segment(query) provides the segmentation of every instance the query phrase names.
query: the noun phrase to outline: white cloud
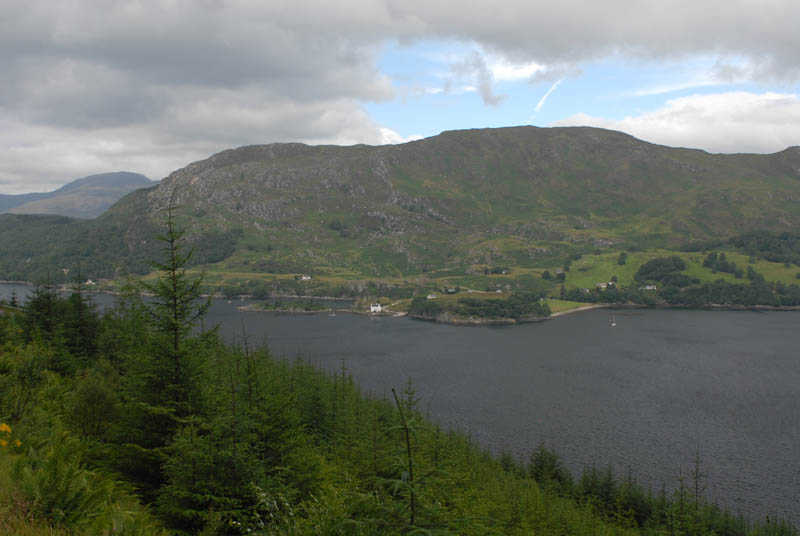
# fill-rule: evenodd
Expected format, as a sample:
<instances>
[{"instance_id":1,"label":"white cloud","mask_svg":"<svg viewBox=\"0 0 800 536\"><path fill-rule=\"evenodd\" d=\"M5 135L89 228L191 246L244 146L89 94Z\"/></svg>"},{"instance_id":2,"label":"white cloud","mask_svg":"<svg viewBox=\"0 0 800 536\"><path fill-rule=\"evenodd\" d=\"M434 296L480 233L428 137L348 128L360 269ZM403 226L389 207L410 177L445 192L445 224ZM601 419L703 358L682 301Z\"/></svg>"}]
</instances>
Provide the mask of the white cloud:
<instances>
[{"instance_id":1,"label":"white cloud","mask_svg":"<svg viewBox=\"0 0 800 536\"><path fill-rule=\"evenodd\" d=\"M619 120L576 114L566 119L554 122L552 126L593 126L623 131L650 142L672 146L700 148L713 153L747 152L766 153L776 152L791 146L800 145L800 98L797 94L734 92L689 96L670 100L661 108L635 116L628 116Z\"/></svg>"},{"instance_id":2,"label":"white cloud","mask_svg":"<svg viewBox=\"0 0 800 536\"><path fill-rule=\"evenodd\" d=\"M380 128L380 139L378 143L379 145L392 144L399 144L421 139L423 137L419 135L412 135L407 137L403 137L393 130L388 128L382 127L384 128Z\"/></svg>"},{"instance_id":3,"label":"white cloud","mask_svg":"<svg viewBox=\"0 0 800 536\"><path fill-rule=\"evenodd\" d=\"M531 62L516 64L510 62L504 59L496 59L491 62L489 66L493 79L497 81L511 81L530 80L536 74L546 70L545 66L535 62Z\"/></svg>"}]
</instances>

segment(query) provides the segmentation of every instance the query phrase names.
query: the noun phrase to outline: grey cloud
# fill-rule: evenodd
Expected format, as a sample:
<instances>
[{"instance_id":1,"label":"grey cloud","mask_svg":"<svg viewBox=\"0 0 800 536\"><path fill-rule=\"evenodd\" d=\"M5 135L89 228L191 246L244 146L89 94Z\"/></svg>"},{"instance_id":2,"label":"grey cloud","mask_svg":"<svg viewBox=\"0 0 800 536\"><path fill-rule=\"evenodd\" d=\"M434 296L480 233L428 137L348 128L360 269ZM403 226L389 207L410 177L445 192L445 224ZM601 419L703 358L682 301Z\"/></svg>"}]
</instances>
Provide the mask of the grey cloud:
<instances>
[{"instance_id":1,"label":"grey cloud","mask_svg":"<svg viewBox=\"0 0 800 536\"><path fill-rule=\"evenodd\" d=\"M569 0L557 2L465 0L455 10L452 2L429 0L339 0L335 2L250 0L157 1L93 0L6 0L0 6L0 126L12 134L0 134L0 182L26 181L64 179L112 169L128 169L159 177L188 161L233 145L271 141L380 142L385 136L359 103L392 98L392 82L378 72L377 59L382 44L388 41L459 40L515 62L537 62L549 66L535 78L559 79L593 59L615 55L643 58L678 58L701 54L719 58L717 77L792 81L800 79L799 3L790 0L768 3L733 0L655 2ZM454 66L454 75L469 78L489 106L503 99L493 92L490 71L479 55Z\"/></svg>"},{"instance_id":2,"label":"grey cloud","mask_svg":"<svg viewBox=\"0 0 800 536\"><path fill-rule=\"evenodd\" d=\"M455 81L467 81L476 87L482 99L485 104L495 106L500 104L505 98L503 95L494 95L492 87L492 75L483 57L477 51L466 58L455 62L450 65L451 72ZM454 83L453 79L446 81L446 90L451 90Z\"/></svg>"},{"instance_id":3,"label":"grey cloud","mask_svg":"<svg viewBox=\"0 0 800 536\"><path fill-rule=\"evenodd\" d=\"M339 99L308 104L295 102L287 98L262 93L256 89L242 93L207 89L188 92L183 97L167 101L163 116L137 124L107 126L89 129L39 124L20 121L0 115L0 176L2 193L21 193L27 191L44 191L95 170L132 170L156 178L162 178L171 171L225 149L241 145L285 141L299 141L312 144L325 143L347 144L362 143L379 144L384 142L384 133L356 100Z\"/></svg>"},{"instance_id":4,"label":"grey cloud","mask_svg":"<svg viewBox=\"0 0 800 536\"><path fill-rule=\"evenodd\" d=\"M800 57L796 52L800 46L800 33L795 30L800 17L800 4L789 0L766 3L743 0L708 0L701 2L682 0L670 2L647 0L632 2L625 0L598 2L591 0L568 0L560 2L536 2L528 1L486 2L482 0L461 1L457 10L449 3L420 0L390 0L399 15L419 13L428 34L474 41L519 61L534 60L544 63L576 64L615 54L645 58L679 58L695 54L750 58L765 67L757 75L783 81L800 79Z\"/></svg>"},{"instance_id":5,"label":"grey cloud","mask_svg":"<svg viewBox=\"0 0 800 536\"><path fill-rule=\"evenodd\" d=\"M101 65L64 58L56 61L38 60L27 62L10 71L12 75L5 84L0 84L0 105L8 109L13 108L18 118L36 123L88 128L131 124L150 120L163 112L165 104L153 87L141 86L136 78L130 74Z\"/></svg>"}]
</instances>

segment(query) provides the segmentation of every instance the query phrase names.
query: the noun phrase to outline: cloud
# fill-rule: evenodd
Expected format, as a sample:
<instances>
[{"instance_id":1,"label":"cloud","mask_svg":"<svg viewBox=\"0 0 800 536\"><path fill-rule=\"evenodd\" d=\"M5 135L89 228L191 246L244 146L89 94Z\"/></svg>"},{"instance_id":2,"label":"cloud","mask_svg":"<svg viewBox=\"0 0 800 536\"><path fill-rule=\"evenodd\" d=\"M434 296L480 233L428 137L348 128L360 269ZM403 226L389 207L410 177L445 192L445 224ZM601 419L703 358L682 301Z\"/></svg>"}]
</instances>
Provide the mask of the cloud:
<instances>
[{"instance_id":1,"label":"cloud","mask_svg":"<svg viewBox=\"0 0 800 536\"><path fill-rule=\"evenodd\" d=\"M474 87L486 104L495 107L505 98L495 90L501 82L523 80L554 82L596 60L611 57L637 58L648 61L675 60L701 55L717 59L713 75L721 80L792 83L800 80L800 33L796 29L800 4L791 0L722 0L690 1L567 0L553 4L524 0L464 0L457 7L443 0L339 0L335 2L239 0L146 0L137 2L98 0L6 0L0 3L0 186L4 191L41 189L81 175L119 169L143 172L156 178L216 150L243 144L288 141L339 143L382 143L390 126L376 123L365 110L364 102L382 102L396 96L392 81L380 71L378 59L384 43L455 42L480 52L457 61L451 71L452 87Z\"/></svg>"},{"instance_id":2,"label":"cloud","mask_svg":"<svg viewBox=\"0 0 800 536\"><path fill-rule=\"evenodd\" d=\"M531 62L516 64L502 58L498 58L493 60L489 66L493 79L497 81L510 81L529 80L538 73L546 70L545 66L535 62Z\"/></svg>"},{"instance_id":3,"label":"cloud","mask_svg":"<svg viewBox=\"0 0 800 536\"><path fill-rule=\"evenodd\" d=\"M99 171L124 170L139 172L156 179L163 178L171 171L230 147L277 141L300 141L312 144L399 143L407 140L376 123L358 102L346 98L312 103L298 103L288 98L262 94L257 88L238 93L225 90L191 91L191 98L170 100L162 116L137 124L113 125L89 129L26 123L0 113L0 192L11 193L52 190L70 180Z\"/></svg>"},{"instance_id":4,"label":"cloud","mask_svg":"<svg viewBox=\"0 0 800 536\"><path fill-rule=\"evenodd\" d=\"M412 135L407 137L403 137L396 132L391 129L383 127L379 129L381 134L380 141L377 143L381 145L390 144L399 144L421 139L424 138L420 135Z\"/></svg>"},{"instance_id":5,"label":"cloud","mask_svg":"<svg viewBox=\"0 0 800 536\"><path fill-rule=\"evenodd\" d=\"M551 126L570 126L587 125L623 131L642 139L663 145L699 148L715 153L747 152L764 153L776 152L795 145L800 145L800 98L797 94L734 92L694 95L670 100L661 108L635 116L629 116L619 120L576 114L566 119L554 122Z\"/></svg>"},{"instance_id":6,"label":"cloud","mask_svg":"<svg viewBox=\"0 0 800 536\"><path fill-rule=\"evenodd\" d=\"M707 0L703 2L647 0L632 2L625 0L592 1L574 0L546 4L524 0L493 2L467 0L460 2L458 10L453 10L451 3L426 0L390 0L391 13L400 20L414 19L417 25L404 27L406 31L478 43L488 51L501 54L511 62L524 63L533 61L547 65L575 66L601 58L619 56L649 60L677 59L709 54L722 59L745 58L755 67L749 73L750 78L795 82L800 78L800 58L796 52L800 44L800 32L796 32L796 21L800 19L800 4L791 0Z\"/></svg>"},{"instance_id":7,"label":"cloud","mask_svg":"<svg viewBox=\"0 0 800 536\"><path fill-rule=\"evenodd\" d=\"M467 86L467 91L476 88L484 103L491 106L496 106L500 104L505 100L505 96L494 94L492 86L493 79L491 70L480 52L474 51L467 57L453 63L450 66L452 77L445 85L449 88L456 81L462 81L467 80L473 82L475 86Z\"/></svg>"},{"instance_id":8,"label":"cloud","mask_svg":"<svg viewBox=\"0 0 800 536\"><path fill-rule=\"evenodd\" d=\"M710 79L697 79L678 83L645 87L624 93L623 96L641 97L666 94L695 88L721 85L723 83Z\"/></svg>"}]
</instances>

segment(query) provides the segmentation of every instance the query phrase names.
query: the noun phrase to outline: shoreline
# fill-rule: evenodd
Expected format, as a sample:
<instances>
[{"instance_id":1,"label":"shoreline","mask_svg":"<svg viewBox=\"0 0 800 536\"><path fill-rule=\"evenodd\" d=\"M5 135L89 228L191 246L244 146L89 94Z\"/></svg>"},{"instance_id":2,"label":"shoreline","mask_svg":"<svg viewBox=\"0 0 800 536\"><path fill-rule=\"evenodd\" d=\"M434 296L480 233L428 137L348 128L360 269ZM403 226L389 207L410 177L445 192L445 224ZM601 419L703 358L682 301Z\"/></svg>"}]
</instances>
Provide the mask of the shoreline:
<instances>
[{"instance_id":1,"label":"shoreline","mask_svg":"<svg viewBox=\"0 0 800 536\"><path fill-rule=\"evenodd\" d=\"M326 309L309 311L299 310L272 309L261 307L255 304L249 304L235 307L237 310L245 312L266 312L287 314L308 315L329 313L341 313L350 314L373 317L383 317L394 318L408 316L407 312L397 312L387 311L379 313L374 313L367 311L360 311L349 309Z\"/></svg>"},{"instance_id":2,"label":"shoreline","mask_svg":"<svg viewBox=\"0 0 800 536\"><path fill-rule=\"evenodd\" d=\"M615 304L589 304L591 305L582 306L575 308L552 313L546 318L556 318L561 316L565 316L571 314L595 309L608 308L613 308Z\"/></svg>"},{"instance_id":3,"label":"shoreline","mask_svg":"<svg viewBox=\"0 0 800 536\"><path fill-rule=\"evenodd\" d=\"M729 304L706 304L700 305L659 303L655 304L615 303L592 303L581 306L552 313L546 317L536 317L520 319L504 318L456 317L445 313L436 317L409 314L408 312L385 311L380 313L374 313L349 309L335 309L329 308L311 311L260 308L254 304L250 304L237 307L238 310L246 312L270 312L288 314L296 314L347 313L365 316L394 318L408 317L413 319L460 326L510 325L541 322L573 314L599 309L672 309L710 311L767 311L800 312L800 306L749 305ZM273 299L309 299L331 301L356 301L356 298L344 298L328 296L282 295L269 297ZM120 291L105 288L101 289L86 289L82 291L89 294L121 295ZM0 280L0 284L31 287L36 285L26 281L18 281ZM210 298L225 300L226 297L213 293ZM254 295L240 295L239 299L255 299ZM59 285L59 292L68 292L71 290ZM206 293L202 297L209 297Z\"/></svg>"}]
</instances>

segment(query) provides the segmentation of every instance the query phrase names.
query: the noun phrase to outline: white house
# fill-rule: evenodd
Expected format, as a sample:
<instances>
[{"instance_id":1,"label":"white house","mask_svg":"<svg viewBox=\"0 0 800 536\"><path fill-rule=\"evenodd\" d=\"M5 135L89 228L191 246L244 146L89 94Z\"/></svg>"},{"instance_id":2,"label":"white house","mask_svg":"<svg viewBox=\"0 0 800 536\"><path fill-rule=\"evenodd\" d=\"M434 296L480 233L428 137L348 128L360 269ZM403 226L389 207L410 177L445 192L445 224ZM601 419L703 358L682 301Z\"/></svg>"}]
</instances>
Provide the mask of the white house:
<instances>
[{"instance_id":1,"label":"white house","mask_svg":"<svg viewBox=\"0 0 800 536\"><path fill-rule=\"evenodd\" d=\"M437 296L434 294L428 294L427 297L428 300L431 300L436 299Z\"/></svg>"},{"instance_id":2,"label":"white house","mask_svg":"<svg viewBox=\"0 0 800 536\"><path fill-rule=\"evenodd\" d=\"M374 303L370 305L370 312L373 313L378 313L382 312L382 308L380 304L381 303Z\"/></svg>"}]
</instances>

